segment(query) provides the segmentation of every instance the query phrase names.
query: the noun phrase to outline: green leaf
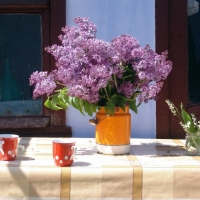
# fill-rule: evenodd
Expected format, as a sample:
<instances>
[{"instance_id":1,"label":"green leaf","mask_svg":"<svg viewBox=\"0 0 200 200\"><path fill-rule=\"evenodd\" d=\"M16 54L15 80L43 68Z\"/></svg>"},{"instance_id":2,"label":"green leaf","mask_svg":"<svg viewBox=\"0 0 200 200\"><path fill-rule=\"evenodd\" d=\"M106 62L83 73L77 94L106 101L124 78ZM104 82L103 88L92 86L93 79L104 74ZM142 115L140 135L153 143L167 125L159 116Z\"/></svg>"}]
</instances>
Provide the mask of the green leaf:
<instances>
[{"instance_id":1,"label":"green leaf","mask_svg":"<svg viewBox=\"0 0 200 200\"><path fill-rule=\"evenodd\" d=\"M95 114L98 108L98 105L96 104L91 104L88 102L77 97L75 97L67 96L67 89L65 86L64 88L54 91L57 92L56 94L52 95L45 101L44 105L49 108L53 110L57 110L66 109L68 108L69 104L71 105L80 112L84 115L84 111L85 112L90 116L92 116L94 112Z\"/></svg>"},{"instance_id":2,"label":"green leaf","mask_svg":"<svg viewBox=\"0 0 200 200\"><path fill-rule=\"evenodd\" d=\"M90 102L84 101L83 105L84 107L85 112L90 116L92 116L93 112L92 104L88 103Z\"/></svg>"},{"instance_id":3,"label":"green leaf","mask_svg":"<svg viewBox=\"0 0 200 200\"><path fill-rule=\"evenodd\" d=\"M54 108L59 110L64 108L61 108L63 107L58 106L59 101L58 98L58 94L54 95L53 94L51 104Z\"/></svg>"},{"instance_id":4,"label":"green leaf","mask_svg":"<svg viewBox=\"0 0 200 200\"><path fill-rule=\"evenodd\" d=\"M56 105L55 102L54 100L54 102L48 98L45 102L44 105L48 108L52 109L53 110L57 110L55 111L62 109L62 108Z\"/></svg>"},{"instance_id":5,"label":"green leaf","mask_svg":"<svg viewBox=\"0 0 200 200\"><path fill-rule=\"evenodd\" d=\"M64 88L63 88L60 90L62 94L66 94L68 90L67 89L65 86Z\"/></svg>"},{"instance_id":6,"label":"green leaf","mask_svg":"<svg viewBox=\"0 0 200 200\"><path fill-rule=\"evenodd\" d=\"M109 115L113 115L114 114L115 102L112 100L114 99L110 99L107 103L107 105L105 107L106 113Z\"/></svg>"},{"instance_id":7,"label":"green leaf","mask_svg":"<svg viewBox=\"0 0 200 200\"><path fill-rule=\"evenodd\" d=\"M68 96L68 102L71 106L72 105L74 97Z\"/></svg>"},{"instance_id":8,"label":"green leaf","mask_svg":"<svg viewBox=\"0 0 200 200\"><path fill-rule=\"evenodd\" d=\"M51 100L49 98L45 101L44 105L48 108L52 109L53 110L58 110L54 108L51 104Z\"/></svg>"},{"instance_id":9,"label":"green leaf","mask_svg":"<svg viewBox=\"0 0 200 200\"><path fill-rule=\"evenodd\" d=\"M69 98L69 102L74 108L78 109L78 105L76 104L75 97L71 97Z\"/></svg>"},{"instance_id":10,"label":"green leaf","mask_svg":"<svg viewBox=\"0 0 200 200\"><path fill-rule=\"evenodd\" d=\"M120 95L117 99L116 104L120 107L125 111L125 105L126 101L125 98L124 98L121 96Z\"/></svg>"},{"instance_id":11,"label":"green leaf","mask_svg":"<svg viewBox=\"0 0 200 200\"><path fill-rule=\"evenodd\" d=\"M64 95L60 93L59 95L58 93L58 99L57 104L63 108L63 109L67 109L68 108L68 104L65 98L64 99L65 93Z\"/></svg>"},{"instance_id":12,"label":"green leaf","mask_svg":"<svg viewBox=\"0 0 200 200\"><path fill-rule=\"evenodd\" d=\"M80 98L74 97L69 97L69 104L70 104L76 109L80 111L82 115L83 114L84 115L82 103L82 100Z\"/></svg>"},{"instance_id":13,"label":"green leaf","mask_svg":"<svg viewBox=\"0 0 200 200\"><path fill-rule=\"evenodd\" d=\"M183 104L181 102L180 108L181 106L181 115L185 125L186 123L187 125L188 120L190 122L190 126L189 131L192 132L196 132L196 130L194 126L194 124L191 117L190 116L183 108Z\"/></svg>"},{"instance_id":14,"label":"green leaf","mask_svg":"<svg viewBox=\"0 0 200 200\"><path fill-rule=\"evenodd\" d=\"M122 80L125 81L133 81L134 79L135 78L131 75L127 75L129 76L124 76Z\"/></svg>"},{"instance_id":15,"label":"green leaf","mask_svg":"<svg viewBox=\"0 0 200 200\"><path fill-rule=\"evenodd\" d=\"M92 104L92 109L93 113L96 113L98 111L99 107L97 104Z\"/></svg>"},{"instance_id":16,"label":"green leaf","mask_svg":"<svg viewBox=\"0 0 200 200\"><path fill-rule=\"evenodd\" d=\"M128 102L129 106L129 108L135 112L137 115L138 112L137 107L139 106L136 106L136 99L134 99Z\"/></svg>"},{"instance_id":17,"label":"green leaf","mask_svg":"<svg viewBox=\"0 0 200 200\"><path fill-rule=\"evenodd\" d=\"M185 110L181 110L181 112L182 118L185 124L189 121L192 122L192 120L190 116Z\"/></svg>"},{"instance_id":18,"label":"green leaf","mask_svg":"<svg viewBox=\"0 0 200 200\"><path fill-rule=\"evenodd\" d=\"M79 98L76 97L75 100L75 102L77 106L79 111L84 115L83 105L83 101Z\"/></svg>"}]
</instances>

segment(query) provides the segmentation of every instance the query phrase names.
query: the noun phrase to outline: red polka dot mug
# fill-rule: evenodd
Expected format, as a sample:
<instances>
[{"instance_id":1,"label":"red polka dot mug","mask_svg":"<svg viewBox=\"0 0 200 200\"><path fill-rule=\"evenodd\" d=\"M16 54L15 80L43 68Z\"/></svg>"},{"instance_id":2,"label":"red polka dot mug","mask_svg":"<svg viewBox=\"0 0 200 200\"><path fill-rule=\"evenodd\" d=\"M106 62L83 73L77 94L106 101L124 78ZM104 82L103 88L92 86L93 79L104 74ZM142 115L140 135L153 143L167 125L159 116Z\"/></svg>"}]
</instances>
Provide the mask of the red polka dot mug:
<instances>
[{"instance_id":1,"label":"red polka dot mug","mask_svg":"<svg viewBox=\"0 0 200 200\"><path fill-rule=\"evenodd\" d=\"M52 141L53 143L53 156L54 162L56 165L61 167L66 166L71 166L74 160L75 154L76 156L76 151L77 149L75 145L75 141L71 141L70 139L57 139Z\"/></svg>"},{"instance_id":2,"label":"red polka dot mug","mask_svg":"<svg viewBox=\"0 0 200 200\"><path fill-rule=\"evenodd\" d=\"M19 136L18 135L8 134L0 134L0 160L6 161L10 161L15 160L17 153L18 140Z\"/></svg>"}]
</instances>

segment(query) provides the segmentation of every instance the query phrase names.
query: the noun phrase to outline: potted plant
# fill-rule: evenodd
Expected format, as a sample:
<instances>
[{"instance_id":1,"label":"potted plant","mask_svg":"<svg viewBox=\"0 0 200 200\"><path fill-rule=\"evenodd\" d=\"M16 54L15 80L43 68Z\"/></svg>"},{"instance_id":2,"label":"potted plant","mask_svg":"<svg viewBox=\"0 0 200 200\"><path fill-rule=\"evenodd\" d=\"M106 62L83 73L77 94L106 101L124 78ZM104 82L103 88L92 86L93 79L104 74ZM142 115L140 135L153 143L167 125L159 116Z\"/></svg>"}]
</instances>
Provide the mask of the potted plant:
<instances>
[{"instance_id":1,"label":"potted plant","mask_svg":"<svg viewBox=\"0 0 200 200\"><path fill-rule=\"evenodd\" d=\"M143 102L147 103L150 100L155 99L157 95L160 91L163 85L163 80L166 79L172 68L172 63L167 58L167 50L159 55L152 50L149 45L141 47L136 39L129 35L124 34L112 39L110 42L104 41L96 38L96 25L87 18L76 17L73 21L79 26L67 26L61 29L65 34L58 36L62 43L61 45L53 45L45 48L46 51L50 53L55 57L57 69L51 72L34 72L30 78L30 85L36 85L33 94L33 99L41 95L47 94L47 100L44 105L53 110L67 109L69 104L78 109L82 114L86 113L91 116L99 111L105 114L99 114L100 118L96 117L91 121L99 127L102 122L107 120L116 115L116 110L121 112L128 113L129 108L136 113L139 105ZM130 115L127 118L130 124ZM130 132L129 139L130 141Z\"/></svg>"},{"instance_id":2,"label":"potted plant","mask_svg":"<svg viewBox=\"0 0 200 200\"><path fill-rule=\"evenodd\" d=\"M192 155L197 154L195 155L200 155L200 121L197 121L196 117L193 113L189 114L186 110L183 109L183 105L181 102L180 107L180 112L178 109L171 101L167 99L166 102L168 104L169 108L173 114L179 118L180 122L179 122L183 129L186 133L186 137L185 149L189 156L190 154Z\"/></svg>"}]
</instances>

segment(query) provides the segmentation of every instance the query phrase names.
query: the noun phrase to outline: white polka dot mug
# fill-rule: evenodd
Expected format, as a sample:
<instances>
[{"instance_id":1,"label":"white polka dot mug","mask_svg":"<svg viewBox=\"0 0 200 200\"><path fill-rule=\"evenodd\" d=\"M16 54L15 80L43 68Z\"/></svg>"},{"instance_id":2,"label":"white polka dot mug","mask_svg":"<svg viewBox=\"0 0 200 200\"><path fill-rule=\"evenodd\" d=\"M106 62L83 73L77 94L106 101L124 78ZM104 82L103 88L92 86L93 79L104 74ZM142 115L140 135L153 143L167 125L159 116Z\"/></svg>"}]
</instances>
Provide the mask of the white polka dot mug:
<instances>
[{"instance_id":1,"label":"white polka dot mug","mask_svg":"<svg viewBox=\"0 0 200 200\"><path fill-rule=\"evenodd\" d=\"M15 160L17 153L18 140L19 136L18 135L10 134L0 134L0 160L6 161L10 161Z\"/></svg>"},{"instance_id":2,"label":"white polka dot mug","mask_svg":"<svg viewBox=\"0 0 200 200\"><path fill-rule=\"evenodd\" d=\"M76 151L77 149L75 145L75 141L71 141L70 139L57 139L52 141L53 143L53 156L54 162L56 165L61 167L66 166L71 166L74 160L75 154L76 156Z\"/></svg>"}]
</instances>

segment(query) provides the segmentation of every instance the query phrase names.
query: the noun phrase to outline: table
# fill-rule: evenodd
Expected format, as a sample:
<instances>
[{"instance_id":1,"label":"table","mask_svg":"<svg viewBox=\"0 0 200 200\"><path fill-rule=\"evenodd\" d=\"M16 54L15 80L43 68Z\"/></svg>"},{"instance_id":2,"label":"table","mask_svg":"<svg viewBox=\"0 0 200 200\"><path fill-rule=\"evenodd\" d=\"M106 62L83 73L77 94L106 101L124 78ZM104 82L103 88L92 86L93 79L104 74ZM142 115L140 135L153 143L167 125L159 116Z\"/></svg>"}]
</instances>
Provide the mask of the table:
<instances>
[{"instance_id":1,"label":"table","mask_svg":"<svg viewBox=\"0 0 200 200\"><path fill-rule=\"evenodd\" d=\"M96 154L94 139L86 138L72 138L76 140L77 152L73 165L70 167L59 167L55 166L52 158L52 140L55 138L20 138L19 143L18 155L15 161L0 161L0 199L3 200L87 200L139 200L141 199L146 200L159 199L172 200L170 199L183 200L200 199L200 156L186 156L184 149L185 140L137 139L131 139L131 152L127 155L119 155L117 156Z\"/></svg>"}]
</instances>

